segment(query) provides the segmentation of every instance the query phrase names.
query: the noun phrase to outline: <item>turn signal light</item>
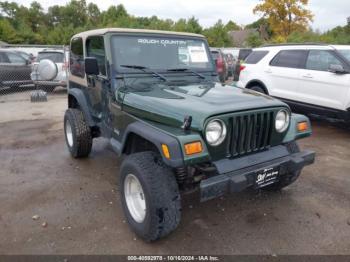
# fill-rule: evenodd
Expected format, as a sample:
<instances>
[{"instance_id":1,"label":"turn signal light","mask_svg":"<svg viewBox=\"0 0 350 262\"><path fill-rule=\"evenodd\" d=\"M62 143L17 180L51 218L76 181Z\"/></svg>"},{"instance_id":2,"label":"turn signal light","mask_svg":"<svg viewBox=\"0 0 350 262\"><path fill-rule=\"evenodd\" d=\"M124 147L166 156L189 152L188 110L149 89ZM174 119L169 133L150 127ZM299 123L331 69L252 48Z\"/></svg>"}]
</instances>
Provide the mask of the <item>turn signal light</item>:
<instances>
[{"instance_id":1,"label":"turn signal light","mask_svg":"<svg viewBox=\"0 0 350 262\"><path fill-rule=\"evenodd\" d=\"M185 143L185 147L184 145L186 155L191 155L195 154L200 153L203 151L202 145L200 141L196 141L198 142L194 142L186 144Z\"/></svg>"},{"instance_id":2,"label":"turn signal light","mask_svg":"<svg viewBox=\"0 0 350 262\"><path fill-rule=\"evenodd\" d=\"M170 159L170 154L168 146L166 144L162 144L162 149L164 156L168 159Z\"/></svg>"},{"instance_id":3,"label":"turn signal light","mask_svg":"<svg viewBox=\"0 0 350 262\"><path fill-rule=\"evenodd\" d=\"M306 122L300 122L299 124L298 122L297 129L299 132L303 132L308 130L308 123Z\"/></svg>"}]
</instances>

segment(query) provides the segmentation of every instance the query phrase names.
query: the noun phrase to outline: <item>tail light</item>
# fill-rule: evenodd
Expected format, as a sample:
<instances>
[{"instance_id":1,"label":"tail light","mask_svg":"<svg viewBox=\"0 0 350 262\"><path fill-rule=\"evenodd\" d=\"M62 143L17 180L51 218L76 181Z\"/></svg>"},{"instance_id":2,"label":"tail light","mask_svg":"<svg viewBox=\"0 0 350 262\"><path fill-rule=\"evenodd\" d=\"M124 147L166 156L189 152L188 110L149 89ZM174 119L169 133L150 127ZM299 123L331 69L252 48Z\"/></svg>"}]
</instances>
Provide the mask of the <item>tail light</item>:
<instances>
[{"instance_id":1,"label":"tail light","mask_svg":"<svg viewBox=\"0 0 350 262\"><path fill-rule=\"evenodd\" d=\"M220 73L224 71L224 62L222 58L220 56L217 60L216 65L218 74L219 73Z\"/></svg>"},{"instance_id":2,"label":"tail light","mask_svg":"<svg viewBox=\"0 0 350 262\"><path fill-rule=\"evenodd\" d=\"M241 65L240 66L240 72L244 70L246 67L247 66Z\"/></svg>"}]
</instances>

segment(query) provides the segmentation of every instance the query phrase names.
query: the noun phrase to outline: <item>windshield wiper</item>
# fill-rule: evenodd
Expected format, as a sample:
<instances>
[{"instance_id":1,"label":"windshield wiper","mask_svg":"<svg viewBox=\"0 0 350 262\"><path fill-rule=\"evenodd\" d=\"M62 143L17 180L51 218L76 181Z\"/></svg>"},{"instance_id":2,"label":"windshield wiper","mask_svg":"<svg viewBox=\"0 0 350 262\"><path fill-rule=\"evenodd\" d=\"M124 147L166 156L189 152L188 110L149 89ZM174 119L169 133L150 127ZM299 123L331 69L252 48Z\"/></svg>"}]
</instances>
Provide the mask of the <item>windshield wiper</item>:
<instances>
[{"instance_id":1,"label":"windshield wiper","mask_svg":"<svg viewBox=\"0 0 350 262\"><path fill-rule=\"evenodd\" d=\"M152 75L161 79L164 81L168 82L168 79L164 76L163 75L156 72L147 67L138 65L120 65L120 67L135 69L137 69L147 73L151 73Z\"/></svg>"},{"instance_id":2,"label":"windshield wiper","mask_svg":"<svg viewBox=\"0 0 350 262\"><path fill-rule=\"evenodd\" d=\"M187 68L175 68L173 69L169 69L166 71L173 72L186 72L186 71L190 72L195 75L202 79L206 79L206 77L204 75L197 72L191 69Z\"/></svg>"}]
</instances>

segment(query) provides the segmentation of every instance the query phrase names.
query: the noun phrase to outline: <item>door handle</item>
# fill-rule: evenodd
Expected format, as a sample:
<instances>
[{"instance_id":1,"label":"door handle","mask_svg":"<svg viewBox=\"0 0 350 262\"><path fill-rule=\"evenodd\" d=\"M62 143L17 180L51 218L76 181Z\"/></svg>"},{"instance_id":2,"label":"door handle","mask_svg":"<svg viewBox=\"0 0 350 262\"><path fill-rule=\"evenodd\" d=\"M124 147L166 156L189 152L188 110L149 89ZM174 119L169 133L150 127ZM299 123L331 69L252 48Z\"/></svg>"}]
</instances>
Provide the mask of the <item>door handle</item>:
<instances>
[{"instance_id":1,"label":"door handle","mask_svg":"<svg viewBox=\"0 0 350 262\"><path fill-rule=\"evenodd\" d=\"M312 79L314 77L310 74L306 74L306 75L301 76L304 78Z\"/></svg>"},{"instance_id":2,"label":"door handle","mask_svg":"<svg viewBox=\"0 0 350 262\"><path fill-rule=\"evenodd\" d=\"M267 69L266 71L265 69L265 73L272 73L272 70L271 69Z\"/></svg>"}]
</instances>

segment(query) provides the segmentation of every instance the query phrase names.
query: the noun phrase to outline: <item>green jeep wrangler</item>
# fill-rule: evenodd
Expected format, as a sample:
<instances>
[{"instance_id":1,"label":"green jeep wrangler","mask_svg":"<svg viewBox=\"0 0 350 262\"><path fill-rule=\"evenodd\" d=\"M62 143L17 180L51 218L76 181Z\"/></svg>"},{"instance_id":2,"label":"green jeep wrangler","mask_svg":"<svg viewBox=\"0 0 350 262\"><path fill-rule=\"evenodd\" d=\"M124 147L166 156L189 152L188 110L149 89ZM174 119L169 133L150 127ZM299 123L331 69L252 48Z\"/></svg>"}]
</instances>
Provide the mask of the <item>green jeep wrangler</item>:
<instances>
[{"instance_id":1,"label":"green jeep wrangler","mask_svg":"<svg viewBox=\"0 0 350 262\"><path fill-rule=\"evenodd\" d=\"M311 127L308 118L302 115L292 114L288 106L280 101L256 92L219 83L215 68L206 39L202 35L159 31L112 28L84 32L73 36L70 46L70 65L68 99L68 107L64 119L64 126L66 142L71 155L76 158L86 157L90 154L94 138L103 137L108 139L113 150L123 158L120 170L119 183L123 210L130 226L143 240L152 241L166 236L179 225L181 214L181 194L198 189L200 200L204 201L249 188L260 190L278 190L291 184L297 179L303 167L314 162L315 152L300 151L295 140L311 135Z\"/></svg>"}]
</instances>

